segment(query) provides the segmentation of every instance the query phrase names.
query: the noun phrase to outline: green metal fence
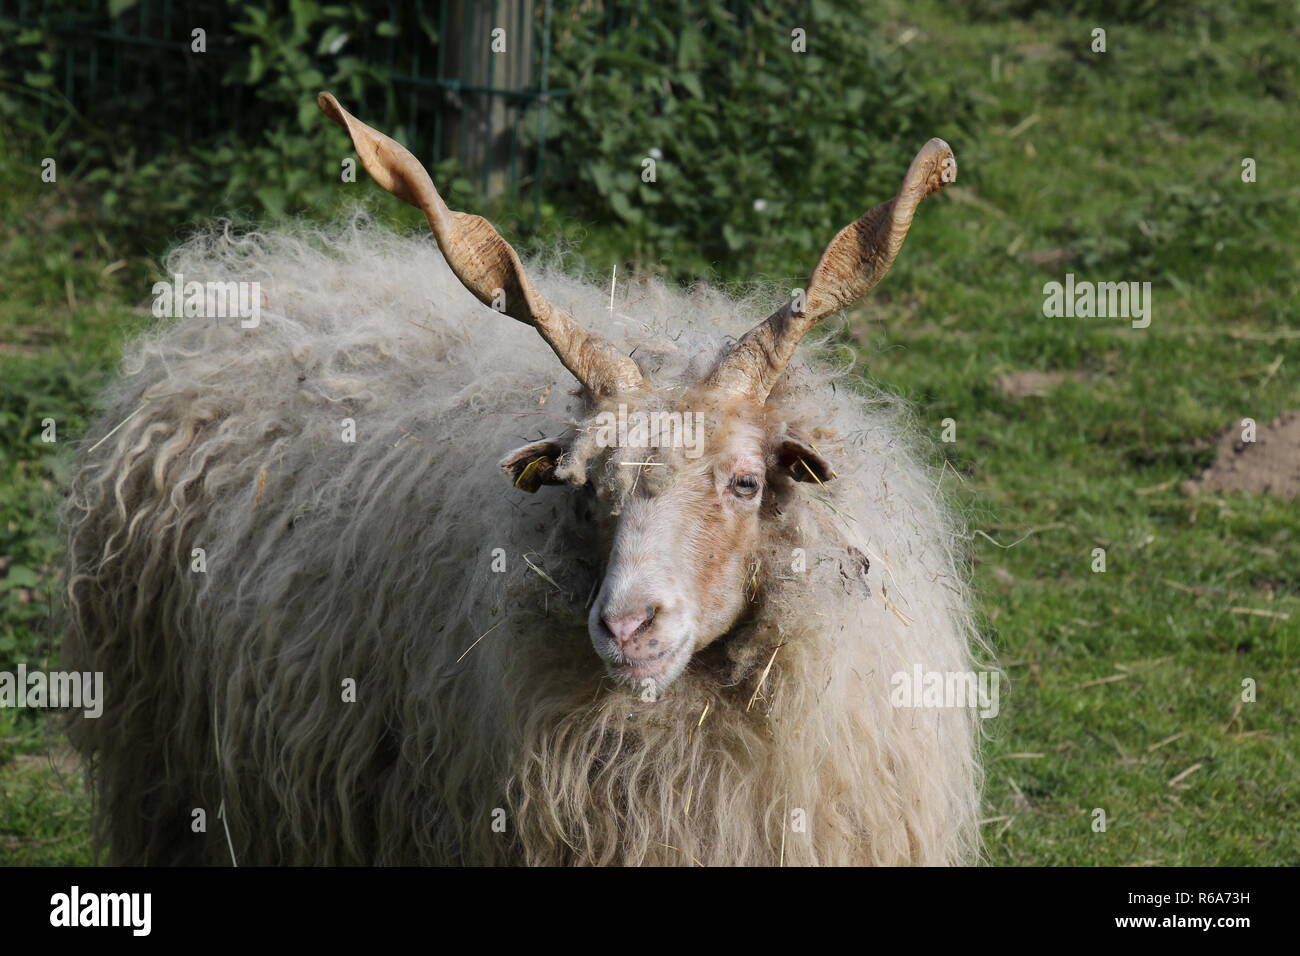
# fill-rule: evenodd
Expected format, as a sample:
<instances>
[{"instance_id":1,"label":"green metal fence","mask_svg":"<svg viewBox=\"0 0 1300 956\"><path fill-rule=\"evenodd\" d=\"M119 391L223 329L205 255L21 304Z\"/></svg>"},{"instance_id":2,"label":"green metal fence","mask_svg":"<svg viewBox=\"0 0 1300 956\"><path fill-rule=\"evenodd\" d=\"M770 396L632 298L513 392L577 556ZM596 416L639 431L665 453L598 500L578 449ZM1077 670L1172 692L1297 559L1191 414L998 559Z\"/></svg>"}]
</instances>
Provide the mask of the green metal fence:
<instances>
[{"instance_id":1,"label":"green metal fence","mask_svg":"<svg viewBox=\"0 0 1300 956\"><path fill-rule=\"evenodd\" d=\"M411 150L431 163L454 157L483 194L520 196L521 187L531 183L533 203L540 203L548 104L569 92L547 86L555 0L422 0L400 3L361 2L369 27L335 37L313 57L322 75L331 75L330 56L354 56L383 81L337 91L350 108L377 126L400 131ZM219 0L0 0L0 19L19 40L9 51L20 57L45 57L47 94L41 106L47 128L58 122L62 105L129 130L135 148L145 154L167 143L195 144L222 130L255 137L272 121L255 85L229 82L229 73L249 67L246 6ZM22 46L23 31L59 38L57 54ZM294 3L267 3L268 21L292 23ZM192 55L193 29L204 29L205 55ZM560 2L566 13L607 6L589 2ZM492 52L492 31L504 30L505 51ZM606 10L611 26L623 18L615 3ZM525 123L532 123L532 137L523 136Z\"/></svg>"},{"instance_id":2,"label":"green metal fence","mask_svg":"<svg viewBox=\"0 0 1300 956\"><path fill-rule=\"evenodd\" d=\"M0 0L0 81L39 80L43 126L52 132L75 110L143 158L179 145L200 145L231 132L250 143L279 128L294 110L314 111L312 84L300 76L337 77L344 59L356 65L348 81L332 89L354 113L399 138L430 166L452 158L481 195L532 203L534 220L540 209L547 154L547 109L573 91L550 86L552 56L572 58L571 37L613 46L671 9L679 21L696 0L261 0ZM310 69L268 91L269 82L250 81L249 75L272 64L254 62L269 49L282 49ZM742 29L751 20L750 0L710 0L709 12L731 18ZM194 55L192 30L204 29L204 55ZM504 29L506 50L493 51L492 33ZM808 0L788 0L792 9L805 7ZM331 16L349 27L324 26ZM312 20L320 37L301 24Z\"/></svg>"}]
</instances>

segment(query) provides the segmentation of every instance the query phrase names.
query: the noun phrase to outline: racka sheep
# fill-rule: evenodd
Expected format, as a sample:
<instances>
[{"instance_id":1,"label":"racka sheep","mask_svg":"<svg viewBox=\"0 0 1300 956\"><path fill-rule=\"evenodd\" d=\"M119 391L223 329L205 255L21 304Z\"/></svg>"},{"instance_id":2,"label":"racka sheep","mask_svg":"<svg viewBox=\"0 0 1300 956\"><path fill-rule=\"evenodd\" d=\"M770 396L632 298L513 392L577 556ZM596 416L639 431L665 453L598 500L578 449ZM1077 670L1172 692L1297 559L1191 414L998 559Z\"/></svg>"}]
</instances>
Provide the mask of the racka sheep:
<instances>
[{"instance_id":1,"label":"racka sheep","mask_svg":"<svg viewBox=\"0 0 1300 956\"><path fill-rule=\"evenodd\" d=\"M898 195L839 232L800 295L754 327L755 299L642 282L609 308L606 291L547 267L530 275L486 220L449 210L412 154L321 94L320 108L346 130L373 179L427 214L439 250L355 219L338 230L198 236L175 251L168 270L202 281L259 283L265 301L257 324L198 316L170 322L135 344L82 451L67 510L70 618L64 653L75 668L106 673L103 718L75 718L70 735L89 763L101 834L115 863L942 864L970 861L977 851L978 719L972 708L896 706L889 681L896 673L972 671L978 644L956 548L961 537L913 443L901 403L795 351L818 320L855 302L890 269L918 204L956 174L948 145L931 139L909 167Z\"/></svg>"}]
</instances>

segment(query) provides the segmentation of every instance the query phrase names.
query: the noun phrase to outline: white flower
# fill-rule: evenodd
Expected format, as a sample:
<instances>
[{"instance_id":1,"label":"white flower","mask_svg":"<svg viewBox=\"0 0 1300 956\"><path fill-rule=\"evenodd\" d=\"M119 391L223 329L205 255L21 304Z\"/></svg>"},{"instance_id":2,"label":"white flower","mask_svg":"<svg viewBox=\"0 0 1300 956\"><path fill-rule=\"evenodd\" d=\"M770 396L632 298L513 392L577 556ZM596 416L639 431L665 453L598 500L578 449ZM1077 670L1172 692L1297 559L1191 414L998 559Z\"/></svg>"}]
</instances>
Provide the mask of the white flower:
<instances>
[{"instance_id":1,"label":"white flower","mask_svg":"<svg viewBox=\"0 0 1300 956\"><path fill-rule=\"evenodd\" d=\"M649 156L657 161L658 160L662 159L662 153L658 147L649 149Z\"/></svg>"},{"instance_id":2,"label":"white flower","mask_svg":"<svg viewBox=\"0 0 1300 956\"><path fill-rule=\"evenodd\" d=\"M760 198L753 200L753 210L762 213L767 207L767 200Z\"/></svg>"}]
</instances>

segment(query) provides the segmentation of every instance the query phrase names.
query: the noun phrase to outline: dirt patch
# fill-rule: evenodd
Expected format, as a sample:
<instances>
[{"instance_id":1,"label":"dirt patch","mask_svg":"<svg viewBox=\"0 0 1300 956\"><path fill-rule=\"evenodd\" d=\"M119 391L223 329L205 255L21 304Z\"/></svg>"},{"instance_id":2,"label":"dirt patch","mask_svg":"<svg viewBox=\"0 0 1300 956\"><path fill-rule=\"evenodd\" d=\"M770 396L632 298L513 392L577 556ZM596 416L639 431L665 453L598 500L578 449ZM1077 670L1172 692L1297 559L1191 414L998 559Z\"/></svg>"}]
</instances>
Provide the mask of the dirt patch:
<instances>
[{"instance_id":1,"label":"dirt patch","mask_svg":"<svg viewBox=\"0 0 1300 956\"><path fill-rule=\"evenodd\" d=\"M1027 252L1020 255L1022 260L1033 265L1051 267L1074 261L1080 258L1080 253L1076 250L1065 248Z\"/></svg>"},{"instance_id":2,"label":"dirt patch","mask_svg":"<svg viewBox=\"0 0 1300 956\"><path fill-rule=\"evenodd\" d=\"M1050 372L1030 371L1021 371L999 375L996 381L997 387L1002 393L1012 398L1043 397L1066 381L1083 381L1086 377L1083 372L1070 372L1054 371Z\"/></svg>"},{"instance_id":3,"label":"dirt patch","mask_svg":"<svg viewBox=\"0 0 1300 956\"><path fill-rule=\"evenodd\" d=\"M81 770L81 762L76 752L66 747L57 747L44 754L25 754L15 755L5 769L16 774L26 775L51 773L60 776L74 776Z\"/></svg>"},{"instance_id":4,"label":"dirt patch","mask_svg":"<svg viewBox=\"0 0 1300 956\"><path fill-rule=\"evenodd\" d=\"M1286 499L1293 499L1300 495L1300 412L1288 412L1266 425L1257 425L1255 442L1243 442L1241 425L1232 426L1219 437L1216 460L1200 477L1183 483L1182 490L1191 495L1201 491L1220 492L1241 492L1269 494Z\"/></svg>"}]
</instances>

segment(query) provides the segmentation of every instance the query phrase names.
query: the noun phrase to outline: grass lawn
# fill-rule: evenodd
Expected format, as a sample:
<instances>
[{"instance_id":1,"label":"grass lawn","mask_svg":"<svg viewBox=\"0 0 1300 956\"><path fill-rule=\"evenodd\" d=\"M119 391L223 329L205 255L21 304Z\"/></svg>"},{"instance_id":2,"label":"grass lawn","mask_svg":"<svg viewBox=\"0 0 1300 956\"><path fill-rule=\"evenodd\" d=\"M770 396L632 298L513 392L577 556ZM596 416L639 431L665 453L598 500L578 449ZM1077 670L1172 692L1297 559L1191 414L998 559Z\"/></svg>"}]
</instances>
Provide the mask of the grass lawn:
<instances>
[{"instance_id":1,"label":"grass lawn","mask_svg":"<svg viewBox=\"0 0 1300 956\"><path fill-rule=\"evenodd\" d=\"M959 76L981 111L917 136L941 135L952 144L960 165L959 182L923 208L894 272L874 296L850 314L842 334L872 379L907 396L951 463L943 482L970 506L971 548L983 621L1006 673L1000 717L989 726L985 835L991 864L1188 865L1300 864L1297 768L1300 506L1277 497L1186 493L1180 487L1213 462L1219 434L1249 417L1262 425L1299 406L1300 337L1293 303L1300 299L1300 153L1295 150L1300 44L1296 26L1252 21L1224 11L1131 23L1042 15L1022 21L995 14L1001 3L974 3L981 16L926 0L889 3L888 38L939 71ZM9 153L0 167L0 670L22 659L44 667L51 652L50 596L58 590L56 514L66 443L77 438L124 339L149 322L140 309L156 267L97 225L95 194L69 179L48 187ZM87 799L51 721L0 708L0 863L90 862ZM1122 318L1045 318L1043 285L1068 273L1081 280L1151 282L1151 326L1136 330ZM1049 373L1036 395L1015 396L999 380L1026 372ZM1094 27L1106 28L1107 53L1090 51ZM1256 161L1257 183L1242 182L1242 159ZM58 443L41 441L46 418L56 420ZM954 422L956 442L939 442L945 418ZM1247 678L1258 688L1255 702L1241 701ZM1099 547L1105 554L1105 573L1091 570Z\"/></svg>"}]
</instances>

